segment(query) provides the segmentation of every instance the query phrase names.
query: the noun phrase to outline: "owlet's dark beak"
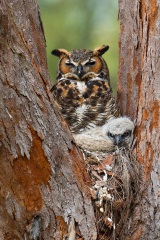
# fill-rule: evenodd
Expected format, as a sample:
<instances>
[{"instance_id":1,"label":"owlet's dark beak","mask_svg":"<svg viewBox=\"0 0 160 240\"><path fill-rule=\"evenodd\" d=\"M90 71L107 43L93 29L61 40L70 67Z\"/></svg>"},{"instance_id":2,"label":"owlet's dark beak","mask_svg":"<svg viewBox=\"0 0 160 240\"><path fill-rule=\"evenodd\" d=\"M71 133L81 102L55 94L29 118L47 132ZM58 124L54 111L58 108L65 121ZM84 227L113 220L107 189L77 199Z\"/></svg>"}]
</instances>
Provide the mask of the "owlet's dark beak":
<instances>
[{"instance_id":1,"label":"owlet's dark beak","mask_svg":"<svg viewBox=\"0 0 160 240\"><path fill-rule=\"evenodd\" d=\"M114 138L114 144L118 146L119 146L122 141L122 136L120 135L115 135Z\"/></svg>"},{"instance_id":2,"label":"owlet's dark beak","mask_svg":"<svg viewBox=\"0 0 160 240\"><path fill-rule=\"evenodd\" d=\"M80 79L84 74L83 67L80 63L77 67L77 74Z\"/></svg>"}]
</instances>

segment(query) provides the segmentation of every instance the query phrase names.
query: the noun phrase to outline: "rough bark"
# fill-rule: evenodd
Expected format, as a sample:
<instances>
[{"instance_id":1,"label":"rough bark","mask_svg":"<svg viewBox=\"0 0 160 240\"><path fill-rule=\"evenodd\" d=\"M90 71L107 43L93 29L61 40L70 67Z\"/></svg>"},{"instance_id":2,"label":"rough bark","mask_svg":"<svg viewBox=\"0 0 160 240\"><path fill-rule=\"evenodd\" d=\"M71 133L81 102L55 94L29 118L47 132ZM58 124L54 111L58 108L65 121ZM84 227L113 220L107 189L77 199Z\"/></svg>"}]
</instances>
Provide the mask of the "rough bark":
<instances>
[{"instance_id":1,"label":"rough bark","mask_svg":"<svg viewBox=\"0 0 160 240\"><path fill-rule=\"evenodd\" d=\"M59 112L52 96L49 92L51 86L47 69L46 64L45 41L38 7L36 1L30 0L16 0L12 1L2 0L0 3L0 19L1 23L0 38L0 145L0 239L34 239L64 239L68 235L68 231L74 235L74 225L76 225L81 236L85 239L96 239L95 219L91 203L88 184L90 180L86 172L83 157L75 145L69 130Z\"/></svg>"},{"instance_id":2,"label":"rough bark","mask_svg":"<svg viewBox=\"0 0 160 240\"><path fill-rule=\"evenodd\" d=\"M136 126L137 124L135 135L137 139L136 150L137 162L138 160L143 168L142 173L143 177L141 187L142 193L138 196L140 200L137 206L135 216L136 222L135 231L129 239L148 239L152 240L156 239L160 239L160 159L160 87L159 81L160 69L160 63L159 59L160 53L160 0L137 0L133 1L119 0L119 18L121 31L119 45L120 45L118 95L118 99L122 109L123 114L129 115L134 120L136 120Z\"/></svg>"}]
</instances>

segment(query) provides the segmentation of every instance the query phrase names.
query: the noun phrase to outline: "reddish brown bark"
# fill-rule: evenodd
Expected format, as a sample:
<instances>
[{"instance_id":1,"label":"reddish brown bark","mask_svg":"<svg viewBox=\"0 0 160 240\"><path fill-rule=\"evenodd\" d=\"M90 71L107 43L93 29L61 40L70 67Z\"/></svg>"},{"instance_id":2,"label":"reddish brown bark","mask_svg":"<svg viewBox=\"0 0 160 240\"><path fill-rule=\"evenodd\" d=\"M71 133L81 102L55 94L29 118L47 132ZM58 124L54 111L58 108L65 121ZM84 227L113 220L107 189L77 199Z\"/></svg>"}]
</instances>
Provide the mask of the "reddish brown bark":
<instances>
[{"instance_id":1,"label":"reddish brown bark","mask_svg":"<svg viewBox=\"0 0 160 240\"><path fill-rule=\"evenodd\" d=\"M1 21L0 42L0 87L1 91L0 96L0 187L0 239L30 239L29 235L33 226L33 219L36 223L41 222L39 235L32 239L38 239L38 236L42 239L64 239L71 231L71 223L76 226L81 236L85 239L96 239L95 219L91 203L88 184L90 180L85 170L85 165L81 154L75 145L67 126L58 111L52 95L48 92L51 87L46 64L45 41L42 26L39 15L39 10L36 1L31 0L27 1L4 1L0 2L0 17Z\"/></svg>"},{"instance_id":2,"label":"reddish brown bark","mask_svg":"<svg viewBox=\"0 0 160 240\"><path fill-rule=\"evenodd\" d=\"M160 28L159 24L160 20L160 2L155 0L149 1L145 0L137 1L139 0L131 1L119 0L119 15L121 31L120 40L120 53L119 72L118 93L118 97L123 113L129 115L134 120L136 120L136 130L135 137L137 138L136 151L137 159L143 168L142 172L143 176L141 187L143 190L142 195L139 195L140 200L136 210L137 222L135 228L136 230L130 239L160 239L160 167L159 163L160 155L160 88L159 80L160 70L160 63L159 59L160 53Z\"/></svg>"}]
</instances>

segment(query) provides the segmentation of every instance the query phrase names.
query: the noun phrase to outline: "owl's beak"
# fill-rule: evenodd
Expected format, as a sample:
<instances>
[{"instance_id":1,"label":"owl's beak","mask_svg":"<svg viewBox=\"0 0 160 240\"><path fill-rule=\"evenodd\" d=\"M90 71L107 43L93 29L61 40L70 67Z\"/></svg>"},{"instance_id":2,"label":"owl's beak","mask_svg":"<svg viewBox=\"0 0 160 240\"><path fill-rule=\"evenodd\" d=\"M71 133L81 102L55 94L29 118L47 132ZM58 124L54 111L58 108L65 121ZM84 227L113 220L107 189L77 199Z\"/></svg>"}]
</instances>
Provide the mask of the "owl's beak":
<instances>
[{"instance_id":1,"label":"owl's beak","mask_svg":"<svg viewBox=\"0 0 160 240\"><path fill-rule=\"evenodd\" d=\"M80 79L84 74L83 69L83 67L80 63L77 67L77 74Z\"/></svg>"},{"instance_id":2,"label":"owl's beak","mask_svg":"<svg viewBox=\"0 0 160 240\"><path fill-rule=\"evenodd\" d=\"M115 135L114 138L114 144L118 146L119 146L122 141L122 136L120 135Z\"/></svg>"}]
</instances>

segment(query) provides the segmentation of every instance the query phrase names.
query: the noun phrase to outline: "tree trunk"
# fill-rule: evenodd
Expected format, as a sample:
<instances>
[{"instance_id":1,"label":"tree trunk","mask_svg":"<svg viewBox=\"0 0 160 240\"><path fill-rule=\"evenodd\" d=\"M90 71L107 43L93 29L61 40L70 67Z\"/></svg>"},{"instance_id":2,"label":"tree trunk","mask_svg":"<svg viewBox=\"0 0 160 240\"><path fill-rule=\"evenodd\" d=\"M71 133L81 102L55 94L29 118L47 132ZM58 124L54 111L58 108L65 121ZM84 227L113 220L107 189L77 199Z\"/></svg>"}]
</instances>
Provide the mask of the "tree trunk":
<instances>
[{"instance_id":1,"label":"tree trunk","mask_svg":"<svg viewBox=\"0 0 160 240\"><path fill-rule=\"evenodd\" d=\"M65 239L66 235L71 240L75 234L75 227L77 233L85 239L96 239L95 217L91 203L88 184L89 185L90 180L85 170L85 164L82 155L76 146L68 128L64 120L59 113L53 98L49 91L51 85L46 64L45 41L38 6L36 1L30 0L5 1L1 0L0 5L0 19L1 23L0 38L0 106L0 219L0 240L17 239L54 239L58 240Z\"/></svg>"},{"instance_id":2,"label":"tree trunk","mask_svg":"<svg viewBox=\"0 0 160 240\"><path fill-rule=\"evenodd\" d=\"M135 217L131 220L135 220L135 231L129 239L143 239L156 240L160 239L160 161L159 163L160 155L160 85L159 81L160 69L160 24L160 0L149 0L135 0L133 1L119 0L119 16L121 32L120 37L120 52L118 92L118 99L122 109L123 114L129 115L134 120L136 120L136 129L135 136L137 140L136 147L136 153L137 159L143 168L142 172L143 176L141 186L141 194L139 194L139 201L135 213Z\"/></svg>"}]
</instances>

